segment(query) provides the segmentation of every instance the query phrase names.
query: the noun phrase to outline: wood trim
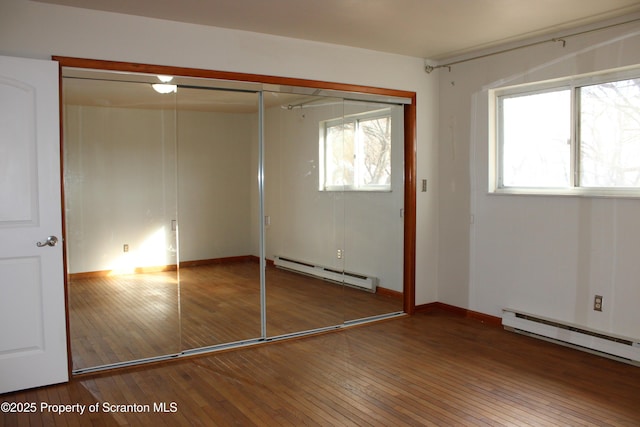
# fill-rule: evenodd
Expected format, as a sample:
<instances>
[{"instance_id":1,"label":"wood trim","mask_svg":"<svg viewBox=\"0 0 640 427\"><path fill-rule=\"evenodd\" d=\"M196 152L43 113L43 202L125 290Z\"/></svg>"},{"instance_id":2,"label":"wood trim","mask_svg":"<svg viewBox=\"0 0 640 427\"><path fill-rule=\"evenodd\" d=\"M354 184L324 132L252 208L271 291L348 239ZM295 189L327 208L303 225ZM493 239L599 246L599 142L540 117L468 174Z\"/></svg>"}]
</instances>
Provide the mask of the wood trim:
<instances>
[{"instance_id":1,"label":"wood trim","mask_svg":"<svg viewBox=\"0 0 640 427\"><path fill-rule=\"evenodd\" d=\"M238 256L218 258L187 261L183 261L179 263L179 268L188 268L206 265L235 263L242 262L253 262L259 259L252 255L245 255L243 256ZM102 270L100 271L95 271L74 273L68 274L70 280L105 277L109 276L113 274L112 270ZM173 271L177 270L177 266L174 264L161 266L136 267L131 274L137 274L152 273L166 271Z\"/></svg>"},{"instance_id":2,"label":"wood trim","mask_svg":"<svg viewBox=\"0 0 640 427\"><path fill-rule=\"evenodd\" d=\"M476 320L487 325L497 327L502 327L502 318L474 311L451 305L439 302L434 302L432 303L424 304L416 307L416 312L425 313L436 311L445 311L454 314L458 316Z\"/></svg>"},{"instance_id":3,"label":"wood trim","mask_svg":"<svg viewBox=\"0 0 640 427\"><path fill-rule=\"evenodd\" d=\"M238 256L208 259L187 261L183 261L179 263L180 268L186 268L206 265L219 264L223 264L243 262L251 262L256 261L257 257L250 255L246 255L242 256Z\"/></svg>"},{"instance_id":4,"label":"wood trim","mask_svg":"<svg viewBox=\"0 0 640 427\"><path fill-rule=\"evenodd\" d=\"M113 275L119 273L113 273L113 270L102 270L100 271L96 271L73 273L68 274L69 280L74 280L105 277ZM167 271L176 271L178 267L174 264L170 265L158 266L136 267L129 273L120 273L123 274L138 274L153 273Z\"/></svg>"},{"instance_id":5,"label":"wood trim","mask_svg":"<svg viewBox=\"0 0 640 427\"><path fill-rule=\"evenodd\" d=\"M266 258L265 257L265 262L267 266L271 267L275 267L275 264L274 260ZM250 255L251 261L258 263L260 262L260 257L255 255Z\"/></svg>"},{"instance_id":6,"label":"wood trim","mask_svg":"<svg viewBox=\"0 0 640 427\"><path fill-rule=\"evenodd\" d=\"M416 92L350 84L303 79L254 74L159 65L58 56L53 56L52 59L59 62L60 67L70 67L101 70L177 75L181 76L283 85L356 92L407 98L411 99L411 104L404 105L404 125L405 129L404 142L405 167L404 174L405 183L404 194L404 251L403 274L403 310L408 314L412 314L416 311L415 300L416 231L416 192L417 188L416 175L417 165L416 161L417 143L416 123L417 119ZM61 131L62 129L62 113L61 115ZM62 79L60 86L62 92Z\"/></svg>"},{"instance_id":7,"label":"wood trim","mask_svg":"<svg viewBox=\"0 0 640 427\"><path fill-rule=\"evenodd\" d=\"M417 165L416 112L416 93L411 96L412 103L404 106L404 126L405 130L404 139L404 160L405 164L404 177L405 181L404 196L404 238L403 295L404 297L403 308L406 314L412 315L415 311L415 285L416 243L416 193L417 189L416 176Z\"/></svg>"},{"instance_id":8,"label":"wood trim","mask_svg":"<svg viewBox=\"0 0 640 427\"><path fill-rule=\"evenodd\" d=\"M68 286L69 286L67 245L65 244L66 230L66 218L64 182L64 123L63 110L64 106L63 99L63 86L62 65L58 63L58 89L59 109L58 113L59 125L59 153L60 171L61 221L62 243L64 303L65 311L65 322L67 341L67 363L68 377L72 378L73 367L72 358L71 340L69 338L71 335L70 329L69 308L69 295Z\"/></svg>"},{"instance_id":9,"label":"wood trim","mask_svg":"<svg viewBox=\"0 0 640 427\"><path fill-rule=\"evenodd\" d=\"M488 325L498 327L502 327L502 318L478 312L472 311L468 311L467 316L469 318L477 320Z\"/></svg>"},{"instance_id":10,"label":"wood trim","mask_svg":"<svg viewBox=\"0 0 640 427\"><path fill-rule=\"evenodd\" d=\"M360 85L295 78L236 72L220 71L183 67L133 63L128 62L88 59L60 56L53 56L53 60L58 61L62 67L69 67L101 70L122 71L151 74L165 74L178 76L204 78L220 80L227 80L282 85L365 93L407 98L415 98L415 92Z\"/></svg>"},{"instance_id":11,"label":"wood trim","mask_svg":"<svg viewBox=\"0 0 640 427\"><path fill-rule=\"evenodd\" d=\"M433 302L418 306L416 309L417 312L426 313L440 310L448 312L459 316L466 317L467 311L466 309L451 305L446 304L439 302Z\"/></svg>"},{"instance_id":12,"label":"wood trim","mask_svg":"<svg viewBox=\"0 0 640 427\"><path fill-rule=\"evenodd\" d=\"M103 270L99 271L82 272L76 273L67 273L67 277L69 281L93 278L105 277L110 276L111 270Z\"/></svg>"},{"instance_id":13,"label":"wood trim","mask_svg":"<svg viewBox=\"0 0 640 427\"><path fill-rule=\"evenodd\" d=\"M398 291L378 286L377 288L376 286L376 293L380 295L387 296L393 298L399 299L403 299L403 293Z\"/></svg>"}]
</instances>

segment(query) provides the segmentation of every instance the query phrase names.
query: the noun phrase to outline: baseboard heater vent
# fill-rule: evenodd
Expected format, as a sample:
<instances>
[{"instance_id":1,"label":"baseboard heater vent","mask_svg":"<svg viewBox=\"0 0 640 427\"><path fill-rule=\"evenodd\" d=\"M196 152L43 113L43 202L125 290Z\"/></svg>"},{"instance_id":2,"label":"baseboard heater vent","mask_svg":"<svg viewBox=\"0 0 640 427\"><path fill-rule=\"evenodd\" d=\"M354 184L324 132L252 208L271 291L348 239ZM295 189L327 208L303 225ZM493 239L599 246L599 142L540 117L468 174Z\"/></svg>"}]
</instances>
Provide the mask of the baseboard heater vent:
<instances>
[{"instance_id":1,"label":"baseboard heater vent","mask_svg":"<svg viewBox=\"0 0 640 427\"><path fill-rule=\"evenodd\" d=\"M503 309L502 324L506 330L525 334L605 356L640 366L640 340L601 332L578 326L510 309Z\"/></svg>"},{"instance_id":2,"label":"baseboard heater vent","mask_svg":"<svg viewBox=\"0 0 640 427\"><path fill-rule=\"evenodd\" d=\"M376 292L377 282L377 278L361 274L349 272L345 272L318 265L279 256L274 256L274 262L275 266L285 269L321 278L339 283L344 283L348 285L372 292Z\"/></svg>"}]
</instances>

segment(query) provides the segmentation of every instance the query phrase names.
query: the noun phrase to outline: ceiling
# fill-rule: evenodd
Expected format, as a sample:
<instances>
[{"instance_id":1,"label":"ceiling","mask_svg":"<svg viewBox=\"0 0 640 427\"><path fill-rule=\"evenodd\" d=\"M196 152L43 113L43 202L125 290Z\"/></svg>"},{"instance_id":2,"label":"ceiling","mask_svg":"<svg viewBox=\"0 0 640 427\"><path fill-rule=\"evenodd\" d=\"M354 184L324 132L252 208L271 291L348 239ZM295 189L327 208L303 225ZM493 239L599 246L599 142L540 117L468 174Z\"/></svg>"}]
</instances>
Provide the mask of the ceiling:
<instances>
[{"instance_id":1,"label":"ceiling","mask_svg":"<svg viewBox=\"0 0 640 427\"><path fill-rule=\"evenodd\" d=\"M640 0L134 0L36 0L41 2L227 28L357 47L436 60L447 58L477 50L536 36L540 36L640 11ZM158 96L149 84L108 82L112 77L79 76L82 79L65 79L65 101L70 104L141 108L170 108L180 101L182 108L207 111L248 112L256 109L256 97L238 92L181 90L181 97ZM299 101L296 96L279 95L265 100L268 105L285 105Z\"/></svg>"},{"instance_id":2,"label":"ceiling","mask_svg":"<svg viewBox=\"0 0 640 427\"><path fill-rule=\"evenodd\" d=\"M36 0L41 2L227 28L343 45L437 60L536 36L540 36L640 11L640 0L134 0Z\"/></svg>"}]
</instances>

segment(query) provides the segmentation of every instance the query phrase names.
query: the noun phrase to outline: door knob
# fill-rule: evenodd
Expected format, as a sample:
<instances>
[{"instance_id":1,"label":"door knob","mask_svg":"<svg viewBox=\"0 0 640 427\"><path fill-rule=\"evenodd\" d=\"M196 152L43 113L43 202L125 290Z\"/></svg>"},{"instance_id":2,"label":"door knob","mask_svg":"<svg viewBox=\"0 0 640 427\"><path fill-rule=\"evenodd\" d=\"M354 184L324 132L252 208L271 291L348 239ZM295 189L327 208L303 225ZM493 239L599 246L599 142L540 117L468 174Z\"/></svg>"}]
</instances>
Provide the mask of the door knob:
<instances>
[{"instance_id":1,"label":"door knob","mask_svg":"<svg viewBox=\"0 0 640 427\"><path fill-rule=\"evenodd\" d=\"M53 247L54 246L58 243L58 238L55 236L49 236L45 242L37 242L37 246L40 247L49 246Z\"/></svg>"}]
</instances>

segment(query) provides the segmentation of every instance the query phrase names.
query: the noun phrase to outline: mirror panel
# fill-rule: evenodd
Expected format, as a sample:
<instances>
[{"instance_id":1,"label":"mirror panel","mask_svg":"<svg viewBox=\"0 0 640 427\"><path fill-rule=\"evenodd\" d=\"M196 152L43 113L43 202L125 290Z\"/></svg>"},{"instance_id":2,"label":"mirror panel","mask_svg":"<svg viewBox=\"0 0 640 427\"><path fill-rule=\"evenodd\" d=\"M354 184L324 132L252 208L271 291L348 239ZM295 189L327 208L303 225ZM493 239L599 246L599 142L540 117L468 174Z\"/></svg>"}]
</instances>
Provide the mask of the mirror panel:
<instances>
[{"instance_id":1,"label":"mirror panel","mask_svg":"<svg viewBox=\"0 0 640 427\"><path fill-rule=\"evenodd\" d=\"M344 317L347 322L403 311L403 209L404 205L403 154L404 139L403 124L403 108L398 105L371 102L345 101L344 128L352 134L345 141L345 150L352 154L353 160L345 174L345 184L349 189L344 191L345 214L344 233L345 246L344 267L345 272L344 307Z\"/></svg>"},{"instance_id":2,"label":"mirror panel","mask_svg":"<svg viewBox=\"0 0 640 427\"><path fill-rule=\"evenodd\" d=\"M155 93L148 84L64 78L64 179L70 334L74 372L87 368L178 353L180 349L179 334L176 222L176 168L175 95ZM147 103L142 106L119 94L139 91L148 95Z\"/></svg>"},{"instance_id":3,"label":"mirror panel","mask_svg":"<svg viewBox=\"0 0 640 427\"><path fill-rule=\"evenodd\" d=\"M274 262L267 267L266 283L267 335L273 337L343 324L342 289L342 261L337 254L343 243L344 206L340 191L319 191L320 170L319 153L324 136L320 132L323 123L328 120L341 122L343 113L343 99L303 95L288 95L287 100L266 109L264 122L265 142L265 187L264 191L266 223L265 231L267 259ZM281 93L265 92L265 100L281 97ZM342 144L341 132L335 139L336 148Z\"/></svg>"},{"instance_id":4,"label":"mirror panel","mask_svg":"<svg viewBox=\"0 0 640 427\"><path fill-rule=\"evenodd\" d=\"M179 220L181 332L182 350L188 350L261 337L261 327L259 252L257 245L258 221L257 203L258 93L179 87L177 95L178 161L178 208Z\"/></svg>"}]
</instances>

